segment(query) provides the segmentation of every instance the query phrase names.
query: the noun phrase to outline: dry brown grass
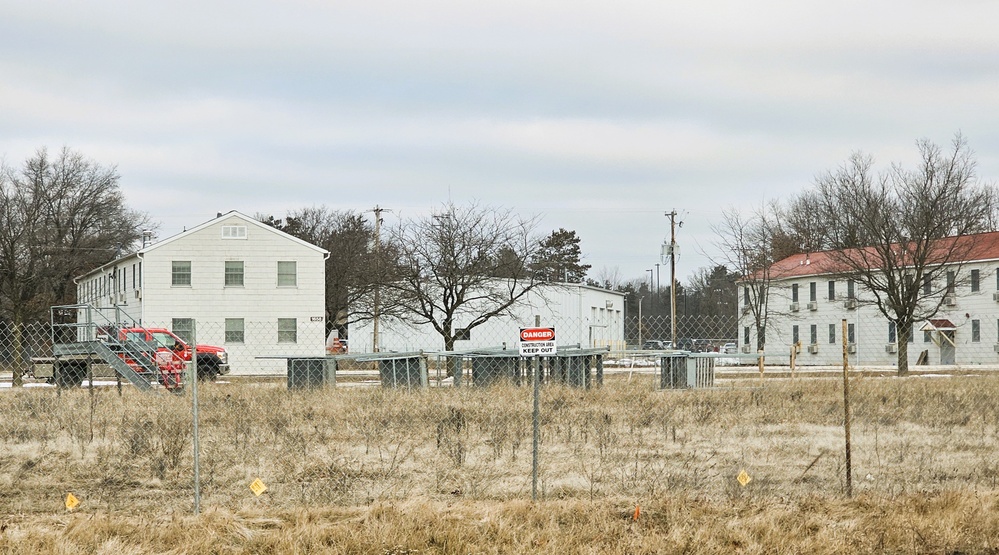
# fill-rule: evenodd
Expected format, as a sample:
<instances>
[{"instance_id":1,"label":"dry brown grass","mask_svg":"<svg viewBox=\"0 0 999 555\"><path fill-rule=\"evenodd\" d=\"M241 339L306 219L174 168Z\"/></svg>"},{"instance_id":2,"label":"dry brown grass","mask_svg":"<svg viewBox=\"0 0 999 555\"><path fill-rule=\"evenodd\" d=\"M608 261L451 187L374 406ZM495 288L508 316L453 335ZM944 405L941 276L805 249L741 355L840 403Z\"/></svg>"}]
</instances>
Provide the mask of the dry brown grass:
<instances>
[{"instance_id":1,"label":"dry brown grass","mask_svg":"<svg viewBox=\"0 0 999 555\"><path fill-rule=\"evenodd\" d=\"M852 386L855 500L845 500L841 384L835 380L744 381L735 386L702 391L656 391L649 380L610 379L604 389L585 391L548 386L542 393L542 447L540 485L543 502L531 505L531 388L445 389L414 392L350 388L290 393L277 384L219 384L201 389L202 518L193 519L191 397L149 396L132 391L70 391L58 398L52 390L30 389L0 393L0 514L8 514L0 538L0 553L51 552L311 552L444 553L524 551L618 553L650 552L867 551L985 552L996 544L997 448L999 444L999 376L964 376L944 379L860 378ZM83 501L76 514L64 514L63 499L70 490ZM258 476L270 489L257 499L247 487ZM744 488L734 479L742 468L754 479ZM627 520L637 503L644 508L638 523Z\"/></svg>"},{"instance_id":2,"label":"dry brown grass","mask_svg":"<svg viewBox=\"0 0 999 555\"><path fill-rule=\"evenodd\" d=\"M521 500L500 502L411 500L348 508L278 509L246 508L236 512L212 508L199 517L175 515L93 513L89 514L8 516L0 526L0 553L13 555L43 553L82 554L199 553L378 553L382 554L547 553L641 554L647 553L999 553L999 523L996 494L948 493L906 496L892 500L863 496L853 500L807 497L794 502L764 501L712 501L681 496L660 498L645 505L637 521L633 520L633 506L625 502L569 500L533 503Z\"/></svg>"}]
</instances>

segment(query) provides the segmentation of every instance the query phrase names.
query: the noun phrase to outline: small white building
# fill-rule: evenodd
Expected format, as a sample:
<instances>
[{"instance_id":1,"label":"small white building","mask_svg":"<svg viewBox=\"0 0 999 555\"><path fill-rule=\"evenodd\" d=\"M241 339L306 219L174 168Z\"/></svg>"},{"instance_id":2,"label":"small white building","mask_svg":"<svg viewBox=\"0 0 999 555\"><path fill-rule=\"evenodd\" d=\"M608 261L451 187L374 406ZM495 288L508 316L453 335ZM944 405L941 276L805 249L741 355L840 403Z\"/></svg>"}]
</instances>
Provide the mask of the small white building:
<instances>
[{"instance_id":1,"label":"small white building","mask_svg":"<svg viewBox=\"0 0 999 555\"><path fill-rule=\"evenodd\" d=\"M167 239L143 246L137 253L119 258L76 278L78 303L104 308L118 307L132 319L147 327L164 327L187 340L194 325L197 343L223 346L229 354L230 369L233 374L284 372L286 362L280 356L321 356L325 354L325 262L328 252L238 212L232 211Z\"/></svg>"},{"instance_id":2,"label":"small white building","mask_svg":"<svg viewBox=\"0 0 999 555\"><path fill-rule=\"evenodd\" d=\"M511 315L492 318L487 322L470 330L467 339L455 341L455 350L503 347L517 350L520 328L535 326L536 316L540 316L540 325L556 327L558 345L578 345L583 348L596 347L609 347L613 350L624 349L624 293L580 284L560 283L537 286L519 303L512 308ZM379 324L378 344L380 352L444 351L443 339L430 324L413 325L382 317ZM374 330L371 320L351 325L349 333L349 349L351 353L368 353L374 350ZM467 313L456 318L454 329L463 329L474 316Z\"/></svg>"},{"instance_id":3,"label":"small white building","mask_svg":"<svg viewBox=\"0 0 999 555\"><path fill-rule=\"evenodd\" d=\"M766 336L767 353L789 353L791 345L800 342L801 350L796 362L803 365L839 365L843 359L843 320L846 321L847 349L851 364L870 366L897 366L898 334L893 324L876 307L872 293L850 278L850 273L830 271L836 266L826 251L791 256L774 264L771 269ZM943 300L940 312L930 319L914 323L907 351L910 368L914 368L925 351L924 365L999 366L999 231L963 237L974 245L965 260L955 261L953 271L943 271L946 283L924 283L922 292L929 299ZM757 339L747 284L740 284L739 344L743 353L756 353Z\"/></svg>"}]
</instances>

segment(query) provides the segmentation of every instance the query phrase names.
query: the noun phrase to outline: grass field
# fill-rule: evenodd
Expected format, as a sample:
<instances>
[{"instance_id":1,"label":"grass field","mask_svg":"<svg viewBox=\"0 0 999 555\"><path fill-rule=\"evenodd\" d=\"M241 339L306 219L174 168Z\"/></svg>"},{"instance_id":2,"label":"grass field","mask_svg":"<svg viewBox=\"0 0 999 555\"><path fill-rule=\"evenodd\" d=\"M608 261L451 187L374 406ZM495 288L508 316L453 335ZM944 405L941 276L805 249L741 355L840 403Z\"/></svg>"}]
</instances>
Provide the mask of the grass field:
<instances>
[{"instance_id":1,"label":"grass field","mask_svg":"<svg viewBox=\"0 0 999 555\"><path fill-rule=\"evenodd\" d=\"M126 388L120 397L113 388L62 392L32 388L0 394L0 537L0 553L297 552L450 553L504 552L593 553L690 552L988 552L999 547L996 504L999 499L999 376L973 375L938 378L854 378L851 383L853 499L846 499L842 382L834 379L735 380L712 390L657 391L650 376L610 376L602 389L584 391L551 386L542 391L539 502L531 503L531 388L446 388L417 391L347 388L290 393L277 383L237 383L202 386L199 400L201 516L194 518L191 396L144 395ZM70 491L82 502L71 514L62 505ZM269 488L257 498L248 486L257 477ZM743 487L736 478L743 469L752 480Z\"/></svg>"}]
</instances>

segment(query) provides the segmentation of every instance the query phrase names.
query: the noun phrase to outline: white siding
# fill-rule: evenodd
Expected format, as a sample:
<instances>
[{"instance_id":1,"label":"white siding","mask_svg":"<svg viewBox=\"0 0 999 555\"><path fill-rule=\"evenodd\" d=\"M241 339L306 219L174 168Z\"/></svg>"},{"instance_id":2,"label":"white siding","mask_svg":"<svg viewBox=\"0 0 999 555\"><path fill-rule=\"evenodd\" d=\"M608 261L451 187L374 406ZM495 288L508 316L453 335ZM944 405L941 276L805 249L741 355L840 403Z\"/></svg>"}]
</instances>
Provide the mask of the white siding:
<instances>
[{"instance_id":1,"label":"white siding","mask_svg":"<svg viewBox=\"0 0 999 555\"><path fill-rule=\"evenodd\" d=\"M767 351L771 353L788 353L792 340L792 326L798 325L802 347L797 363L804 365L842 365L842 319L855 326L856 353L849 356L851 364L869 366L896 366L898 354L887 352L889 333L888 321L874 304L874 297L857 282L855 286L857 309L847 309L847 278L843 276L815 275L773 281L770 293L770 315L767 330ZM999 344L999 304L992 296L999 291L997 280L998 261L982 261L962 265L957 281L953 306L943 306L934 319L946 319L955 325L955 364L960 365L994 365L999 363L999 354L995 354L995 345ZM927 350L929 365L940 364L940 347L932 341L925 343L922 330L926 321L913 323L914 341L908 344L909 367L914 367L921 352ZM745 326L750 326L750 351L755 352L756 331L749 314L739 316L740 345L745 345L743 331ZM809 331L812 324L818 325L818 353L809 353ZM808 310L809 282L817 282L816 311ZM796 282L799 286L798 311L791 311L792 286ZM979 270L979 291L972 292L969 277L972 270ZM972 323L975 319L980 322L980 342L972 340ZM835 279L837 300L828 301L828 283ZM829 344L829 324L836 325L836 344ZM934 292L944 288L945 283L934 283Z\"/></svg>"},{"instance_id":2,"label":"white siding","mask_svg":"<svg viewBox=\"0 0 999 555\"><path fill-rule=\"evenodd\" d=\"M237 213L230 213L162 242L148 246L137 255L127 257L81 278L78 283L79 302L91 302L98 306L111 306L113 298L107 294L89 295L88 291L105 289L105 275L115 267L127 267L126 311L145 326L170 328L174 318L195 318L198 343L222 346L229 352L231 371L235 373L280 373L285 371L287 363L279 356L321 356L325 354L325 257L323 251ZM224 286L225 263L228 259L244 262L244 285L239 287ZM297 322L297 343L277 343L277 318L294 318ZM278 261L296 261L297 285L279 287L276 282ZM224 324L226 318L244 319L245 339L243 343L225 343ZM176 260L191 261L191 286L172 286L172 262ZM246 238L223 239L222 228L225 224L247 226ZM141 261L141 283L132 283L131 265ZM136 289L141 289L141 301L136 298Z\"/></svg>"},{"instance_id":3,"label":"white siding","mask_svg":"<svg viewBox=\"0 0 999 555\"><path fill-rule=\"evenodd\" d=\"M584 348L609 346L613 349L624 349L624 323L623 316L624 294L602 289L572 284L544 286L534 290L523 303L516 307L513 316L495 318L471 330L470 341L456 341L455 350L506 346L507 349L517 349L520 328L535 326L535 315L539 315L542 326L555 326L559 345L579 345ZM379 330L380 351L412 352L421 350L440 351L444 349L442 337L428 324L413 326L382 318ZM370 321L351 325L349 337L349 350L353 353L365 353L373 351L373 328ZM470 319L457 320L455 328L463 328Z\"/></svg>"}]
</instances>

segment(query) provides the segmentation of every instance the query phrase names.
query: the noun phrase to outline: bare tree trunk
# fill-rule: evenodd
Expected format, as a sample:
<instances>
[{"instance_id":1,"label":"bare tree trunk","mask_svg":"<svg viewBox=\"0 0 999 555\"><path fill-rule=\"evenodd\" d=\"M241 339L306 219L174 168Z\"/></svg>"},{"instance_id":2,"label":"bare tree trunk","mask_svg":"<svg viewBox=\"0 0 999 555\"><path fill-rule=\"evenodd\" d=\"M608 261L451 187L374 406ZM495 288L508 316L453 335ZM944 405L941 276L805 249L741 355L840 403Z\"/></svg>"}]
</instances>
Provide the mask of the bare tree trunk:
<instances>
[{"instance_id":1,"label":"bare tree trunk","mask_svg":"<svg viewBox=\"0 0 999 555\"><path fill-rule=\"evenodd\" d=\"M457 364L457 357L451 356L446 356L446 377L450 377L455 376L457 371L461 371ZM452 333L449 333L444 336L445 352L452 352L454 349L455 340Z\"/></svg>"},{"instance_id":2,"label":"bare tree trunk","mask_svg":"<svg viewBox=\"0 0 999 555\"><path fill-rule=\"evenodd\" d=\"M911 323L904 323L899 326L897 341L898 339L897 358L897 376L907 376L909 372L908 365L908 346L912 331L912 327Z\"/></svg>"},{"instance_id":3,"label":"bare tree trunk","mask_svg":"<svg viewBox=\"0 0 999 555\"><path fill-rule=\"evenodd\" d=\"M19 318L15 318L12 324L13 347L12 380L12 387L19 387L23 386L23 334L23 326Z\"/></svg>"}]
</instances>

